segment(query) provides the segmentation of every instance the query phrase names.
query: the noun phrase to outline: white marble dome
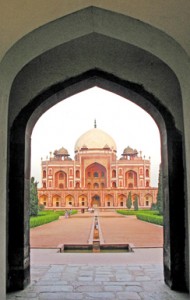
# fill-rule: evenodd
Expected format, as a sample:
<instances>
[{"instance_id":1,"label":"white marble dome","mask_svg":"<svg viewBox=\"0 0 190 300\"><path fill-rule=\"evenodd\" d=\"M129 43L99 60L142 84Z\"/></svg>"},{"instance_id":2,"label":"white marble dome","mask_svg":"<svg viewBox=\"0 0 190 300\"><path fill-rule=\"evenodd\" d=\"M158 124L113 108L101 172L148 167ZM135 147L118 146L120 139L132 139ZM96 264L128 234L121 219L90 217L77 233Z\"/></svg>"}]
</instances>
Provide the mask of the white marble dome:
<instances>
[{"instance_id":1,"label":"white marble dome","mask_svg":"<svg viewBox=\"0 0 190 300\"><path fill-rule=\"evenodd\" d=\"M117 150L115 141L113 139L111 136L102 130L98 128L94 128L90 130L81 135L76 142L74 151L77 151L81 149L81 148L96 149L101 149L110 148L110 149L115 151Z\"/></svg>"}]
</instances>

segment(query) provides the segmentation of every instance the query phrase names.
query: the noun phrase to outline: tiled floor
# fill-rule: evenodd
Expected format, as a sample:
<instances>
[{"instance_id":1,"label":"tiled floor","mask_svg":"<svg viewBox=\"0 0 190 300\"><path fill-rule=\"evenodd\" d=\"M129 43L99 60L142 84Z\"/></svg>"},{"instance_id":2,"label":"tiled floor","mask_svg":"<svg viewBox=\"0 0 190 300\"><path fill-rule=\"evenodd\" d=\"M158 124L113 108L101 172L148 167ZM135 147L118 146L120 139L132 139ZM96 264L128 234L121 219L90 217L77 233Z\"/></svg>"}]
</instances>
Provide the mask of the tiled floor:
<instances>
[{"instance_id":1,"label":"tiled floor","mask_svg":"<svg viewBox=\"0 0 190 300\"><path fill-rule=\"evenodd\" d=\"M98 299L102 300L106 299L131 300L168 300L172 299L178 300L189 299L189 295L175 292L170 290L163 282L162 267L161 265L155 265L151 264L147 265L143 264L139 265L132 264L127 266L125 265L100 265L78 264L67 264L63 265L57 265L35 266L32 267L32 283L28 288L20 292L9 294L7 297L8 300L15 299L51 300L82 299L87 300Z\"/></svg>"}]
</instances>

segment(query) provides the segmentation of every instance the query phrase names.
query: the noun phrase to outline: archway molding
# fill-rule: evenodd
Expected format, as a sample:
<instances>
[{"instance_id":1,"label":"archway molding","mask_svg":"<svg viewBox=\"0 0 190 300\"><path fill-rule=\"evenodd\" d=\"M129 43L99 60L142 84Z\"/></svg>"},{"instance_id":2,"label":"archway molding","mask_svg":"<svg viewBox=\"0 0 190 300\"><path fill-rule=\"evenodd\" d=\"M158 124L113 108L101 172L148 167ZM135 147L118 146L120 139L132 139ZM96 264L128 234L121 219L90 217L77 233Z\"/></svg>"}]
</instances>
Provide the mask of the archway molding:
<instances>
[{"instance_id":1,"label":"archway molding","mask_svg":"<svg viewBox=\"0 0 190 300\"><path fill-rule=\"evenodd\" d=\"M27 285L30 279L29 228L29 205L30 159L30 140L33 127L40 116L53 105L70 96L94 86L98 86L131 100L147 111L155 120L159 128L161 136L164 189L165 226L164 263L165 281L171 288L184 291L187 287L187 266L185 236L185 216L184 209L185 205L184 190L183 125L182 102L179 83L173 71L160 59L135 43L130 35L131 40L125 41L123 28L120 28L121 20L136 23L136 20L106 11L93 8L73 14L78 21L84 13L88 18L84 28L76 35L68 34L68 38L61 45L54 44L50 49L46 48L36 58L33 52L27 64L17 73L11 88L9 103L8 142L8 201L9 205L8 218L8 271L7 280L8 290L20 289ZM111 34L110 29L101 23L99 28L100 17L110 21L114 19L114 23L118 32L117 38ZM73 22L72 15L62 19L68 22L66 28ZM164 40L163 34L156 30L157 37ZM151 35L155 31L154 27L147 38L151 41ZM175 214L178 210L178 222L176 222ZM93 12L93 29L90 17ZM179 197L181 201L181 207L177 206ZM138 35L143 32L140 24ZM36 32L40 36L44 28ZM143 24L143 28L147 26L151 29L148 25ZM59 32L54 35L58 38ZM61 21L57 20L59 27Z\"/></svg>"}]
</instances>

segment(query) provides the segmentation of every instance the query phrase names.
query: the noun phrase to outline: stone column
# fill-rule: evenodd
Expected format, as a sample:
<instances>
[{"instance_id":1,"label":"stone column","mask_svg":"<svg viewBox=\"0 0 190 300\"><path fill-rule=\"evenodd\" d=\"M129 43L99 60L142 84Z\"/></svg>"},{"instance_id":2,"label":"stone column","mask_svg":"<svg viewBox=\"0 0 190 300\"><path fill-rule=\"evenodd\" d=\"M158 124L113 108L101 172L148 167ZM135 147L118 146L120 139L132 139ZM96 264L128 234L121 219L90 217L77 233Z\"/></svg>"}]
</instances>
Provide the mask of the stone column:
<instances>
[{"instance_id":1,"label":"stone column","mask_svg":"<svg viewBox=\"0 0 190 300\"><path fill-rule=\"evenodd\" d=\"M8 216L9 220L8 227L8 263L7 286L8 291L20 290L30 283L30 258L29 235L30 230L29 225L29 209L30 187L30 136L26 136L26 141L25 138L24 129L20 128L17 128L11 132L10 142L9 163L9 203Z\"/></svg>"},{"instance_id":2,"label":"stone column","mask_svg":"<svg viewBox=\"0 0 190 300\"><path fill-rule=\"evenodd\" d=\"M185 244L186 240L185 235L185 215L184 170L182 142L182 137L180 133L173 128L168 130L168 153L162 153L163 161L163 176L164 220L164 267L165 281L173 290L186 291L185 274ZM168 161L168 170L167 167L167 159Z\"/></svg>"}]
</instances>

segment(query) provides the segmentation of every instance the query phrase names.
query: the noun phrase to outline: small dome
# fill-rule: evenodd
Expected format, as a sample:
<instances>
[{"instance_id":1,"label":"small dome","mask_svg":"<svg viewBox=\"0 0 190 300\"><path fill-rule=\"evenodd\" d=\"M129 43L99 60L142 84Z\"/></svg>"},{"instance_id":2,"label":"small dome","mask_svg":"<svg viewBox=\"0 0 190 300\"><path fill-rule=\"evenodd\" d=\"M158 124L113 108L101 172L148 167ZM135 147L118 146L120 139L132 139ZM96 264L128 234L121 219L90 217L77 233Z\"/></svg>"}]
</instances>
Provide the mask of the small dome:
<instances>
[{"instance_id":1,"label":"small dome","mask_svg":"<svg viewBox=\"0 0 190 300\"><path fill-rule=\"evenodd\" d=\"M132 148L128 146L129 147L125 148L122 155L124 156L125 155L137 155L138 153L139 152L135 149L132 149Z\"/></svg>"},{"instance_id":2,"label":"small dome","mask_svg":"<svg viewBox=\"0 0 190 300\"><path fill-rule=\"evenodd\" d=\"M75 151L77 151L84 147L90 149L108 149L108 148L112 150L117 151L116 144L112 137L110 135L103 131L97 128L94 128L86 132L82 135L79 138L76 142L75 147Z\"/></svg>"},{"instance_id":3,"label":"small dome","mask_svg":"<svg viewBox=\"0 0 190 300\"><path fill-rule=\"evenodd\" d=\"M57 150L54 151L54 155L57 156L68 156L69 155L67 149L66 150L63 146L61 149Z\"/></svg>"}]
</instances>

